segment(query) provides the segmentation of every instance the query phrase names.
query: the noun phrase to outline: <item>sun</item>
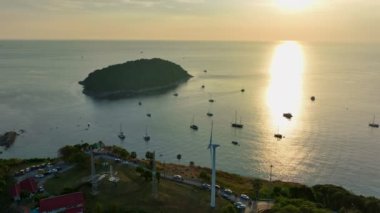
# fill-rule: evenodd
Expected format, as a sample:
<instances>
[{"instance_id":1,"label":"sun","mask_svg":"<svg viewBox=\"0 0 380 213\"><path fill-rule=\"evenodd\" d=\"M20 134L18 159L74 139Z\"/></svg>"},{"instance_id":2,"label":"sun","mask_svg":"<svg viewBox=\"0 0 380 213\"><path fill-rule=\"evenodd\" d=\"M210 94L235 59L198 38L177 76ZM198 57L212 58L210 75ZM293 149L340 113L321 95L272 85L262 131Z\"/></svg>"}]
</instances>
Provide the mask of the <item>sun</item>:
<instances>
[{"instance_id":1,"label":"sun","mask_svg":"<svg viewBox=\"0 0 380 213\"><path fill-rule=\"evenodd\" d=\"M275 0L276 4L282 9L293 11L306 9L307 8L311 6L314 0Z\"/></svg>"}]
</instances>

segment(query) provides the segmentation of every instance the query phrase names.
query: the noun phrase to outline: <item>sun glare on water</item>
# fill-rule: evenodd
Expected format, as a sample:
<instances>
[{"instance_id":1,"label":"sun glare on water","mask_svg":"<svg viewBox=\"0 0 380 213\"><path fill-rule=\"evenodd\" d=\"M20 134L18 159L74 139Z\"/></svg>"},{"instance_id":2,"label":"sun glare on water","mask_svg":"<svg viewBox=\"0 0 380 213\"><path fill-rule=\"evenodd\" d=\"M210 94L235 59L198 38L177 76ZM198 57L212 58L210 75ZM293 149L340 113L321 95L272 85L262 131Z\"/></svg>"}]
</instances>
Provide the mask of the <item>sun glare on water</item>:
<instances>
[{"instance_id":1,"label":"sun glare on water","mask_svg":"<svg viewBox=\"0 0 380 213\"><path fill-rule=\"evenodd\" d=\"M282 9L288 10L291 11L301 10L305 9L313 5L314 0L275 0L276 5Z\"/></svg>"},{"instance_id":2,"label":"sun glare on water","mask_svg":"<svg viewBox=\"0 0 380 213\"><path fill-rule=\"evenodd\" d=\"M283 113L291 113L296 116L300 116L300 105L302 93L302 83L304 68L304 56L302 47L299 43L291 41L287 41L280 44L275 48L271 64L269 69L270 79L267 96L267 101L272 117L272 126L289 127L288 122L282 117ZM294 120L291 124L295 124Z\"/></svg>"}]
</instances>

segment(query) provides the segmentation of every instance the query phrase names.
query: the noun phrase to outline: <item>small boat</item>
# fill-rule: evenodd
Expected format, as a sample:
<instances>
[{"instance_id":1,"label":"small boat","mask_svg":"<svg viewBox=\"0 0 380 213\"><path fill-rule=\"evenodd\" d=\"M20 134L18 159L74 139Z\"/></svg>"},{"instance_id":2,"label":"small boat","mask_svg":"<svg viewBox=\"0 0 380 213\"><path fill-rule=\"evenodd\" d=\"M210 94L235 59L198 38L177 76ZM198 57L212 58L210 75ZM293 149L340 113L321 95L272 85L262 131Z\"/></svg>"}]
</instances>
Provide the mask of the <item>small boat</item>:
<instances>
[{"instance_id":1,"label":"small boat","mask_svg":"<svg viewBox=\"0 0 380 213\"><path fill-rule=\"evenodd\" d=\"M315 96L311 96L310 100L313 101L315 101Z\"/></svg>"},{"instance_id":2,"label":"small boat","mask_svg":"<svg viewBox=\"0 0 380 213\"><path fill-rule=\"evenodd\" d=\"M285 137L283 135L279 133L279 127L277 133L274 134L274 137L278 139L276 140L280 140Z\"/></svg>"},{"instance_id":3,"label":"small boat","mask_svg":"<svg viewBox=\"0 0 380 213\"><path fill-rule=\"evenodd\" d=\"M235 110L235 122L231 124L232 127L237 128L243 128L243 124L241 123L241 118L239 123L237 123L237 113Z\"/></svg>"},{"instance_id":4,"label":"small boat","mask_svg":"<svg viewBox=\"0 0 380 213\"><path fill-rule=\"evenodd\" d=\"M202 85L201 87L202 89L205 88L205 85Z\"/></svg>"},{"instance_id":5,"label":"small boat","mask_svg":"<svg viewBox=\"0 0 380 213\"><path fill-rule=\"evenodd\" d=\"M177 96L178 96L178 93L175 93L172 95Z\"/></svg>"},{"instance_id":6,"label":"small boat","mask_svg":"<svg viewBox=\"0 0 380 213\"><path fill-rule=\"evenodd\" d=\"M279 140L281 140L283 137L283 135L278 133L273 135L275 136L274 137L278 139Z\"/></svg>"},{"instance_id":7,"label":"small boat","mask_svg":"<svg viewBox=\"0 0 380 213\"><path fill-rule=\"evenodd\" d=\"M207 73L207 70L206 69L202 72Z\"/></svg>"},{"instance_id":8,"label":"small boat","mask_svg":"<svg viewBox=\"0 0 380 213\"><path fill-rule=\"evenodd\" d=\"M143 138L146 142L150 141L150 136L148 134L147 127L146 129L145 136Z\"/></svg>"},{"instance_id":9,"label":"small boat","mask_svg":"<svg viewBox=\"0 0 380 213\"><path fill-rule=\"evenodd\" d=\"M294 116L290 113L283 113L283 116L288 119L290 119Z\"/></svg>"},{"instance_id":10,"label":"small boat","mask_svg":"<svg viewBox=\"0 0 380 213\"><path fill-rule=\"evenodd\" d=\"M146 114L147 117L151 117L151 114L149 113Z\"/></svg>"},{"instance_id":11,"label":"small boat","mask_svg":"<svg viewBox=\"0 0 380 213\"><path fill-rule=\"evenodd\" d=\"M122 140L124 140L126 136L124 134L122 130L122 126L120 123L120 131L118 137Z\"/></svg>"},{"instance_id":12,"label":"small boat","mask_svg":"<svg viewBox=\"0 0 380 213\"><path fill-rule=\"evenodd\" d=\"M193 115L192 124L191 123L190 128L194 130L198 130L198 126L194 124L194 117Z\"/></svg>"},{"instance_id":13,"label":"small boat","mask_svg":"<svg viewBox=\"0 0 380 213\"><path fill-rule=\"evenodd\" d=\"M211 117L213 116L213 113L209 112L208 111L206 115L208 116Z\"/></svg>"},{"instance_id":14,"label":"small boat","mask_svg":"<svg viewBox=\"0 0 380 213\"><path fill-rule=\"evenodd\" d=\"M239 91L244 92L245 92L245 89L244 88Z\"/></svg>"},{"instance_id":15,"label":"small boat","mask_svg":"<svg viewBox=\"0 0 380 213\"><path fill-rule=\"evenodd\" d=\"M375 123L375 117L374 115L372 123L369 123L369 127L378 128L379 128L379 124Z\"/></svg>"},{"instance_id":16,"label":"small boat","mask_svg":"<svg viewBox=\"0 0 380 213\"><path fill-rule=\"evenodd\" d=\"M239 145L239 142L235 141L230 142L234 145Z\"/></svg>"},{"instance_id":17,"label":"small boat","mask_svg":"<svg viewBox=\"0 0 380 213\"><path fill-rule=\"evenodd\" d=\"M140 102L139 100L138 105L141 106L142 104L141 100Z\"/></svg>"},{"instance_id":18,"label":"small boat","mask_svg":"<svg viewBox=\"0 0 380 213\"><path fill-rule=\"evenodd\" d=\"M210 104L211 103L215 102L214 99L209 99Z\"/></svg>"}]
</instances>

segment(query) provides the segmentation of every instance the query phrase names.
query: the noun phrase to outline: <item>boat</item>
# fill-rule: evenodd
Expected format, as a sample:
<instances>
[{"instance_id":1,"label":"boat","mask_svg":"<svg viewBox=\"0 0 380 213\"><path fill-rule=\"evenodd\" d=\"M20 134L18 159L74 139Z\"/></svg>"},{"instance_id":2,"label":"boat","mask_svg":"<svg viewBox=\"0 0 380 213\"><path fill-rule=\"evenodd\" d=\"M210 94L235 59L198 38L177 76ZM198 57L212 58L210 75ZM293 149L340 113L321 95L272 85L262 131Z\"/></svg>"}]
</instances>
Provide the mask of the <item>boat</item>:
<instances>
[{"instance_id":1,"label":"boat","mask_svg":"<svg viewBox=\"0 0 380 213\"><path fill-rule=\"evenodd\" d=\"M290 119L294 116L290 113L283 113L283 116L288 119Z\"/></svg>"},{"instance_id":2,"label":"boat","mask_svg":"<svg viewBox=\"0 0 380 213\"><path fill-rule=\"evenodd\" d=\"M178 96L178 93L175 93L172 95L177 96Z\"/></svg>"},{"instance_id":3,"label":"boat","mask_svg":"<svg viewBox=\"0 0 380 213\"><path fill-rule=\"evenodd\" d=\"M315 96L311 96L310 100L311 98L311 101L315 101Z\"/></svg>"},{"instance_id":4,"label":"boat","mask_svg":"<svg viewBox=\"0 0 380 213\"><path fill-rule=\"evenodd\" d=\"M241 119L239 123L237 123L237 113L235 110L235 122L231 124L232 127L237 128L243 128L243 124L241 123Z\"/></svg>"},{"instance_id":5,"label":"boat","mask_svg":"<svg viewBox=\"0 0 380 213\"><path fill-rule=\"evenodd\" d=\"M274 134L274 137L278 139L276 140L280 140L285 137L283 135L279 133L279 129L278 128L278 132Z\"/></svg>"},{"instance_id":6,"label":"boat","mask_svg":"<svg viewBox=\"0 0 380 213\"><path fill-rule=\"evenodd\" d=\"M118 137L122 140L124 140L126 136L124 134L122 130L122 126L120 123L120 131Z\"/></svg>"},{"instance_id":7,"label":"boat","mask_svg":"<svg viewBox=\"0 0 380 213\"><path fill-rule=\"evenodd\" d=\"M192 124L191 123L190 128L194 130L198 130L198 126L194 124L194 117L193 115Z\"/></svg>"},{"instance_id":8,"label":"boat","mask_svg":"<svg viewBox=\"0 0 380 213\"><path fill-rule=\"evenodd\" d=\"M143 137L146 142L150 141L150 136L148 134L147 127L146 129L145 136Z\"/></svg>"},{"instance_id":9,"label":"boat","mask_svg":"<svg viewBox=\"0 0 380 213\"><path fill-rule=\"evenodd\" d=\"M205 68L204 72L207 73L207 70Z\"/></svg>"},{"instance_id":10,"label":"boat","mask_svg":"<svg viewBox=\"0 0 380 213\"><path fill-rule=\"evenodd\" d=\"M211 103L215 102L216 101L212 98L212 94L209 94L209 98L210 96L209 101Z\"/></svg>"},{"instance_id":11,"label":"boat","mask_svg":"<svg viewBox=\"0 0 380 213\"><path fill-rule=\"evenodd\" d=\"M245 92L245 89L244 88L239 91L244 92Z\"/></svg>"},{"instance_id":12,"label":"boat","mask_svg":"<svg viewBox=\"0 0 380 213\"><path fill-rule=\"evenodd\" d=\"M140 102L139 100L138 105L141 106L142 104L141 100Z\"/></svg>"},{"instance_id":13,"label":"boat","mask_svg":"<svg viewBox=\"0 0 380 213\"><path fill-rule=\"evenodd\" d=\"M147 117L151 117L151 114L149 113L146 114Z\"/></svg>"},{"instance_id":14,"label":"boat","mask_svg":"<svg viewBox=\"0 0 380 213\"><path fill-rule=\"evenodd\" d=\"M205 88L205 85L202 85L201 87L202 89Z\"/></svg>"},{"instance_id":15,"label":"boat","mask_svg":"<svg viewBox=\"0 0 380 213\"><path fill-rule=\"evenodd\" d=\"M280 140L284 137L282 136L284 135L277 133L273 135L275 136L274 137L278 139L279 140Z\"/></svg>"},{"instance_id":16,"label":"boat","mask_svg":"<svg viewBox=\"0 0 380 213\"><path fill-rule=\"evenodd\" d=\"M239 145L239 142L235 141L230 142L234 145Z\"/></svg>"},{"instance_id":17,"label":"boat","mask_svg":"<svg viewBox=\"0 0 380 213\"><path fill-rule=\"evenodd\" d=\"M378 128L379 128L379 124L375 123L375 117L374 115L372 123L369 123L369 127Z\"/></svg>"},{"instance_id":18,"label":"boat","mask_svg":"<svg viewBox=\"0 0 380 213\"><path fill-rule=\"evenodd\" d=\"M213 115L213 113L209 112L207 112L206 115L210 117L214 116Z\"/></svg>"}]
</instances>

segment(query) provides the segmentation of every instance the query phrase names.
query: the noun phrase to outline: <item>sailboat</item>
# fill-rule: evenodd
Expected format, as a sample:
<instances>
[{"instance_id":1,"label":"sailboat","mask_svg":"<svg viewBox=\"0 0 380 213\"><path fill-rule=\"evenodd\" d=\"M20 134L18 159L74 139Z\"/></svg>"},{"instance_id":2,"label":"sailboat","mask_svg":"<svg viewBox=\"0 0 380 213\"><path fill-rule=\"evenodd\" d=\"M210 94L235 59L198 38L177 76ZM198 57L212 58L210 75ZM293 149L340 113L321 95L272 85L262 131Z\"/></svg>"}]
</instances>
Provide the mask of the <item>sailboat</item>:
<instances>
[{"instance_id":1,"label":"sailboat","mask_svg":"<svg viewBox=\"0 0 380 213\"><path fill-rule=\"evenodd\" d=\"M122 140L126 139L125 138L125 136L122 130L122 126L120 123L120 131L118 137Z\"/></svg>"},{"instance_id":2,"label":"sailboat","mask_svg":"<svg viewBox=\"0 0 380 213\"><path fill-rule=\"evenodd\" d=\"M375 128L379 128L379 124L375 123L375 117L374 115L372 123L369 123L369 126Z\"/></svg>"},{"instance_id":3,"label":"sailboat","mask_svg":"<svg viewBox=\"0 0 380 213\"><path fill-rule=\"evenodd\" d=\"M148 135L147 126L146 129L145 136L143 137L146 142L150 140L150 136Z\"/></svg>"},{"instance_id":4,"label":"sailboat","mask_svg":"<svg viewBox=\"0 0 380 213\"><path fill-rule=\"evenodd\" d=\"M198 126L194 124L194 117L193 115L191 126L190 124L190 128L194 130L198 130Z\"/></svg>"},{"instance_id":5,"label":"sailboat","mask_svg":"<svg viewBox=\"0 0 380 213\"><path fill-rule=\"evenodd\" d=\"M237 113L235 110L235 122L231 124L232 127L237 128L243 128L243 124L241 123L241 119L239 123L237 123Z\"/></svg>"},{"instance_id":6,"label":"sailboat","mask_svg":"<svg viewBox=\"0 0 380 213\"><path fill-rule=\"evenodd\" d=\"M210 95L209 102L212 103L216 101L213 99L211 93Z\"/></svg>"}]
</instances>

